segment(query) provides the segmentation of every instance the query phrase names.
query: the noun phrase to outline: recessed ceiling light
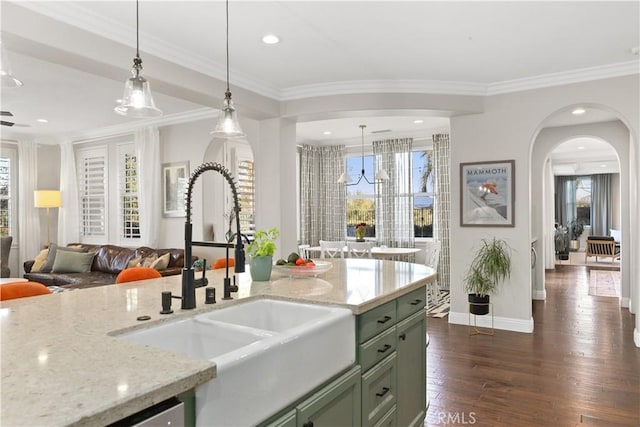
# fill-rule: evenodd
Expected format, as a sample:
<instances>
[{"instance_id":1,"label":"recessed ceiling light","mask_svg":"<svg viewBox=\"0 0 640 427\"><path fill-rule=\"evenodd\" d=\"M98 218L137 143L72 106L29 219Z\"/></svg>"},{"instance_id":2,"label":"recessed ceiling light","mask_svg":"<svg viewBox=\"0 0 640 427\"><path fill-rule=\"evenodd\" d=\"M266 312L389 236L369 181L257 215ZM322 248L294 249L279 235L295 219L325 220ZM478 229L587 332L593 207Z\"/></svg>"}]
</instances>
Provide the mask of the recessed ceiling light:
<instances>
[{"instance_id":1,"label":"recessed ceiling light","mask_svg":"<svg viewBox=\"0 0 640 427\"><path fill-rule=\"evenodd\" d=\"M280 40L276 35L272 34L268 34L262 37L262 39L263 43L268 44L275 44L279 43Z\"/></svg>"},{"instance_id":2,"label":"recessed ceiling light","mask_svg":"<svg viewBox=\"0 0 640 427\"><path fill-rule=\"evenodd\" d=\"M40 123L48 123L48 120L43 118L38 119L36 121Z\"/></svg>"},{"instance_id":3,"label":"recessed ceiling light","mask_svg":"<svg viewBox=\"0 0 640 427\"><path fill-rule=\"evenodd\" d=\"M117 99L114 101L118 104L122 104L123 100L121 99Z\"/></svg>"},{"instance_id":4,"label":"recessed ceiling light","mask_svg":"<svg viewBox=\"0 0 640 427\"><path fill-rule=\"evenodd\" d=\"M578 150L583 150L586 148L584 146L580 146L579 145Z\"/></svg>"},{"instance_id":5,"label":"recessed ceiling light","mask_svg":"<svg viewBox=\"0 0 640 427\"><path fill-rule=\"evenodd\" d=\"M600 164L601 168L605 168L608 166L605 164L601 164L601 166Z\"/></svg>"},{"instance_id":6,"label":"recessed ceiling light","mask_svg":"<svg viewBox=\"0 0 640 427\"><path fill-rule=\"evenodd\" d=\"M631 48L631 53L635 55L640 55L640 46L636 46L636 47Z\"/></svg>"},{"instance_id":7,"label":"recessed ceiling light","mask_svg":"<svg viewBox=\"0 0 640 427\"><path fill-rule=\"evenodd\" d=\"M424 120L420 119L416 119L418 120L414 120L413 123L416 124L420 124L424 123Z\"/></svg>"},{"instance_id":8,"label":"recessed ceiling light","mask_svg":"<svg viewBox=\"0 0 640 427\"><path fill-rule=\"evenodd\" d=\"M585 113L587 111L583 108L577 108L572 111L572 114L576 115L580 115Z\"/></svg>"},{"instance_id":9,"label":"recessed ceiling light","mask_svg":"<svg viewBox=\"0 0 640 427\"><path fill-rule=\"evenodd\" d=\"M330 135L333 133L330 131L325 131L324 130L323 135Z\"/></svg>"}]
</instances>

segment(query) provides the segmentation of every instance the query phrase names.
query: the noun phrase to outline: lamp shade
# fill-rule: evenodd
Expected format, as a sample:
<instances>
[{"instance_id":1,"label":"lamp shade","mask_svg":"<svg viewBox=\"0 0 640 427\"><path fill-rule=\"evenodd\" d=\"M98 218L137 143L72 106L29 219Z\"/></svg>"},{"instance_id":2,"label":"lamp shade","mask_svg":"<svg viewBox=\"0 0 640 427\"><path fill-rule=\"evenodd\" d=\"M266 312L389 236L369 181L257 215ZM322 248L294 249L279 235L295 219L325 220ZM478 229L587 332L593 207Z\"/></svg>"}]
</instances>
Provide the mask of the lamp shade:
<instances>
[{"instance_id":1,"label":"lamp shade","mask_svg":"<svg viewBox=\"0 0 640 427\"><path fill-rule=\"evenodd\" d=\"M385 169L379 169L375 174L375 178L376 180L385 181L389 180L390 178L388 174Z\"/></svg>"},{"instance_id":2,"label":"lamp shade","mask_svg":"<svg viewBox=\"0 0 640 427\"><path fill-rule=\"evenodd\" d=\"M34 193L34 206L38 208L56 208L62 206L61 192L58 190L35 190Z\"/></svg>"},{"instance_id":3,"label":"lamp shade","mask_svg":"<svg viewBox=\"0 0 640 427\"><path fill-rule=\"evenodd\" d=\"M156 107L153 99L149 82L140 74L137 74L134 68L134 75L125 82L125 87L121 105L114 108L115 112L121 115L137 118L157 117L162 115L162 111Z\"/></svg>"}]
</instances>

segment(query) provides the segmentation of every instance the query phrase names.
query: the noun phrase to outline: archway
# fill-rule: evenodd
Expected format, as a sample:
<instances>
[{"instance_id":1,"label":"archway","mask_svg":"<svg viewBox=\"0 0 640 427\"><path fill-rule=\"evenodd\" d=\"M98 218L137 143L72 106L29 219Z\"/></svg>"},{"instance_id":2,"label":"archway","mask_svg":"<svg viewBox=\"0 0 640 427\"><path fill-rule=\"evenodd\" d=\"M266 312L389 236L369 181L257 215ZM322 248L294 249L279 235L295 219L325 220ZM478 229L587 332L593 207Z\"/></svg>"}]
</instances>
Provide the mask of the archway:
<instances>
[{"instance_id":1,"label":"archway","mask_svg":"<svg viewBox=\"0 0 640 427\"><path fill-rule=\"evenodd\" d=\"M548 211L553 208L553 179L549 177L550 173L548 159L551 152L562 143L577 137L590 137L609 143L615 151L619 162L620 172L621 216L622 242L630 242L630 208L631 192L630 183L636 179L630 166L631 151L630 132L619 116L605 107L590 107L599 112L604 113L608 120L596 122L551 126L559 115L564 115L575 106L570 106L551 115L541 123L532 142L531 155L531 222L530 226L532 238L538 238L534 245L539 255L538 259L549 259L549 251L554 251L553 238L553 214ZM532 299L546 299L544 282L545 262L538 262L532 273ZM629 307L630 298L633 291L630 286L630 269L628 263L621 262L622 307ZM630 259L630 245L622 244L622 259ZM543 179L534 179L534 177L543 177Z\"/></svg>"}]
</instances>

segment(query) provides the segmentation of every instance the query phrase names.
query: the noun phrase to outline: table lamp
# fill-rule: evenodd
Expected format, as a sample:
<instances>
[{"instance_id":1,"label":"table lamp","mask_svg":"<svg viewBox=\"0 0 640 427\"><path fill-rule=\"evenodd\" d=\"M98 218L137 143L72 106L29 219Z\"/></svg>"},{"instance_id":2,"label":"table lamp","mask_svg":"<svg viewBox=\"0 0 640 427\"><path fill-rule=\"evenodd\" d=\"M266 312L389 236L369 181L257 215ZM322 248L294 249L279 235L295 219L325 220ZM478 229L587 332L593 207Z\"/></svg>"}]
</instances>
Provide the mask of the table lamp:
<instances>
[{"instance_id":1,"label":"table lamp","mask_svg":"<svg viewBox=\"0 0 640 427\"><path fill-rule=\"evenodd\" d=\"M37 208L46 208L47 224L47 244L51 244L50 235L50 208L58 208L62 206L61 192L58 190L35 190L34 193L34 206Z\"/></svg>"}]
</instances>

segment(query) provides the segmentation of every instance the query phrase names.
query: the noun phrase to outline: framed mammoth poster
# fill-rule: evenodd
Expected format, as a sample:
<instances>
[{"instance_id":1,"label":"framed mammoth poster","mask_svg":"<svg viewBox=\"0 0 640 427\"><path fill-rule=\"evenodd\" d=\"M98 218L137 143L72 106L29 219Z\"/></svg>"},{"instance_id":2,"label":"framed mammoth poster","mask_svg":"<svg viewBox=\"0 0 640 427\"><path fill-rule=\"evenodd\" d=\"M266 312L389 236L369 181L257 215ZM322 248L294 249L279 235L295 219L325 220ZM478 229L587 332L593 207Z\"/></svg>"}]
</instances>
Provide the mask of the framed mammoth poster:
<instances>
[{"instance_id":1,"label":"framed mammoth poster","mask_svg":"<svg viewBox=\"0 0 640 427\"><path fill-rule=\"evenodd\" d=\"M515 161L510 159L505 161L491 161L467 163L460 163L460 179L461 209L460 216L461 226L515 227L514 213L515 193Z\"/></svg>"}]
</instances>

